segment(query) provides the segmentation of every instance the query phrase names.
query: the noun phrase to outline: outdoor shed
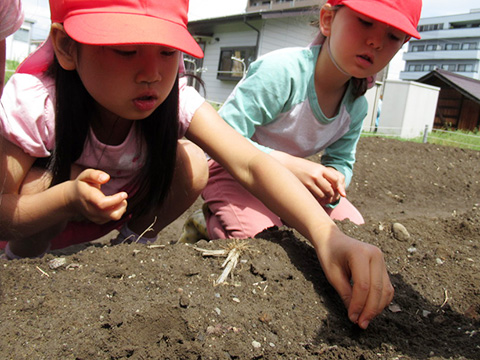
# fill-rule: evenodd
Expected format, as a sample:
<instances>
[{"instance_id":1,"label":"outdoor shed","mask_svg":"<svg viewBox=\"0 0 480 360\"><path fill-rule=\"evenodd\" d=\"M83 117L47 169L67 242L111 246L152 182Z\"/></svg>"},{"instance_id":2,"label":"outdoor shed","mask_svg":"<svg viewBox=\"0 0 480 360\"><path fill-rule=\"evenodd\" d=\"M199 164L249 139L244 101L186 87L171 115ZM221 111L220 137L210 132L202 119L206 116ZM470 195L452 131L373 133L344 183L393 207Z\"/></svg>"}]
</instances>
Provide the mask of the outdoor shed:
<instances>
[{"instance_id":1,"label":"outdoor shed","mask_svg":"<svg viewBox=\"0 0 480 360\"><path fill-rule=\"evenodd\" d=\"M417 80L418 82L439 87L441 88L437 105L434 124L434 128L450 128L471 131L480 127L480 81L444 70L440 69L436 69Z\"/></svg>"},{"instance_id":2,"label":"outdoor shed","mask_svg":"<svg viewBox=\"0 0 480 360\"><path fill-rule=\"evenodd\" d=\"M380 115L379 124L379 130L382 134L398 136L402 138L413 138L418 137L424 134L425 130L431 131L433 126L435 114L440 88L435 86L420 83L412 81L392 80L385 80L385 89L383 95L383 102Z\"/></svg>"}]
</instances>

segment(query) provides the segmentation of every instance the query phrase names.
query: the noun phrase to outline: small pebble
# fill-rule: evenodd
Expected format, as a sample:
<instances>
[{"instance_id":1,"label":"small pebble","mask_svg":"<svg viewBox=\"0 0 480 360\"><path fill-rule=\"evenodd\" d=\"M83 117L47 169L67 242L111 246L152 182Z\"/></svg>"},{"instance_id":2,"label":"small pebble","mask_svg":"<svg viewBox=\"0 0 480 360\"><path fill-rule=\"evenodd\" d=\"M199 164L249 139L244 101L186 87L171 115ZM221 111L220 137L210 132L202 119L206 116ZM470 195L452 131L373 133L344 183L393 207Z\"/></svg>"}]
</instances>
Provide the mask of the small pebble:
<instances>
[{"instance_id":1,"label":"small pebble","mask_svg":"<svg viewBox=\"0 0 480 360\"><path fill-rule=\"evenodd\" d=\"M393 233L395 238L398 240L403 242L408 240L410 237L410 235L405 226L399 223L394 223L392 226Z\"/></svg>"},{"instance_id":2,"label":"small pebble","mask_svg":"<svg viewBox=\"0 0 480 360\"><path fill-rule=\"evenodd\" d=\"M60 267L65 265L67 261L66 258L56 258L51 260L50 260L48 264L51 269L56 269Z\"/></svg>"},{"instance_id":3,"label":"small pebble","mask_svg":"<svg viewBox=\"0 0 480 360\"><path fill-rule=\"evenodd\" d=\"M252 341L252 346L255 348L260 348L261 346L261 344L260 343L256 341Z\"/></svg>"}]
</instances>

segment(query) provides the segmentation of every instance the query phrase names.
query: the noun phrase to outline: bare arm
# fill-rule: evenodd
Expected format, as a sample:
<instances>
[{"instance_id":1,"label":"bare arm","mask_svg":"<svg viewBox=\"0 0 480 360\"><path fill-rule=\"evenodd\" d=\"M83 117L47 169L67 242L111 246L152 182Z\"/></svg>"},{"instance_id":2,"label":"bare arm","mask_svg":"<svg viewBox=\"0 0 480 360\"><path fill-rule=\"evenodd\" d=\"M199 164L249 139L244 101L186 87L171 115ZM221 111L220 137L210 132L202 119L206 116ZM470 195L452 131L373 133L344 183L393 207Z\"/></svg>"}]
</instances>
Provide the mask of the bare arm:
<instances>
[{"instance_id":1,"label":"bare arm","mask_svg":"<svg viewBox=\"0 0 480 360\"><path fill-rule=\"evenodd\" d=\"M323 269L330 283L334 286L348 309L349 318L363 328L390 303L393 296L393 289L388 276L381 251L377 248L349 237L342 233L325 212L318 202L292 172L268 155L258 150L220 118L214 109L205 103L194 115L186 136L200 146L231 173L241 184L261 200L273 211L308 239L314 247ZM353 288L350 284L351 279L354 283Z\"/></svg>"},{"instance_id":2,"label":"bare arm","mask_svg":"<svg viewBox=\"0 0 480 360\"><path fill-rule=\"evenodd\" d=\"M13 144L4 140L4 147L2 157L2 176L5 180L1 200L0 215L1 237L7 240L14 238L23 238L39 233L65 221L81 217L99 223L120 218L126 208L126 193L121 193L106 197L100 190L101 186L109 180L109 175L99 170L87 169L74 179L49 188L49 180L37 181L35 186L25 183L35 159Z\"/></svg>"},{"instance_id":3,"label":"bare arm","mask_svg":"<svg viewBox=\"0 0 480 360\"><path fill-rule=\"evenodd\" d=\"M297 157L284 152L274 150L269 154L293 173L322 205L324 205L338 201L341 196L346 197L346 193L345 176L334 168L325 166L311 161L307 159Z\"/></svg>"}]
</instances>

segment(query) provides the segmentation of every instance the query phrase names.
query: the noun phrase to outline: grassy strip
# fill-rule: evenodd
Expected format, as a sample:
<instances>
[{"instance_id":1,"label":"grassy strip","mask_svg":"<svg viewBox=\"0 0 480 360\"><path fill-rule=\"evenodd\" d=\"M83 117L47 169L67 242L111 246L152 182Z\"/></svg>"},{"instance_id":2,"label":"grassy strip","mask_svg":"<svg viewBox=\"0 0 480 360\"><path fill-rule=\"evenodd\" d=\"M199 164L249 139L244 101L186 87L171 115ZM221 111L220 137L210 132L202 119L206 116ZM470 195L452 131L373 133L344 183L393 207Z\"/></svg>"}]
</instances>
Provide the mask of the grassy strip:
<instances>
[{"instance_id":1,"label":"grassy strip","mask_svg":"<svg viewBox=\"0 0 480 360\"><path fill-rule=\"evenodd\" d=\"M456 131L434 129L428 136L427 141L428 143L455 147L480 151L480 131L472 131L454 130ZM390 136L379 133L367 132L363 132L361 136L371 136L386 137L403 141L410 141L420 143L424 142L423 135L415 138L403 138L396 136Z\"/></svg>"},{"instance_id":2,"label":"grassy strip","mask_svg":"<svg viewBox=\"0 0 480 360\"><path fill-rule=\"evenodd\" d=\"M6 83L10 78L12 76L19 64L19 62L18 61L10 60L6 60L5 82L6 85Z\"/></svg>"}]
</instances>

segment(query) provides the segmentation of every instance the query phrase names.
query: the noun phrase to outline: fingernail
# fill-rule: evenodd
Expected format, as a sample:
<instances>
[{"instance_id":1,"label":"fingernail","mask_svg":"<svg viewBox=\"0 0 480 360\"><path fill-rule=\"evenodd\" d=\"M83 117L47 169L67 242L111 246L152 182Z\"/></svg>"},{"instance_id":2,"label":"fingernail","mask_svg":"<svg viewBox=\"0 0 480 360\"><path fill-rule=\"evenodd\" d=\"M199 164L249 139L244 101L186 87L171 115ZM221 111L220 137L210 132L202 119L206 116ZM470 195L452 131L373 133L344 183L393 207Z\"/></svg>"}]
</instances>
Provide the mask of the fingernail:
<instances>
[{"instance_id":1,"label":"fingernail","mask_svg":"<svg viewBox=\"0 0 480 360\"><path fill-rule=\"evenodd\" d=\"M359 314L355 313L351 315L350 314L350 318L351 322L356 323L358 320Z\"/></svg>"},{"instance_id":2,"label":"fingernail","mask_svg":"<svg viewBox=\"0 0 480 360\"><path fill-rule=\"evenodd\" d=\"M361 328L366 329L369 325L369 321L363 321L360 325Z\"/></svg>"}]
</instances>

